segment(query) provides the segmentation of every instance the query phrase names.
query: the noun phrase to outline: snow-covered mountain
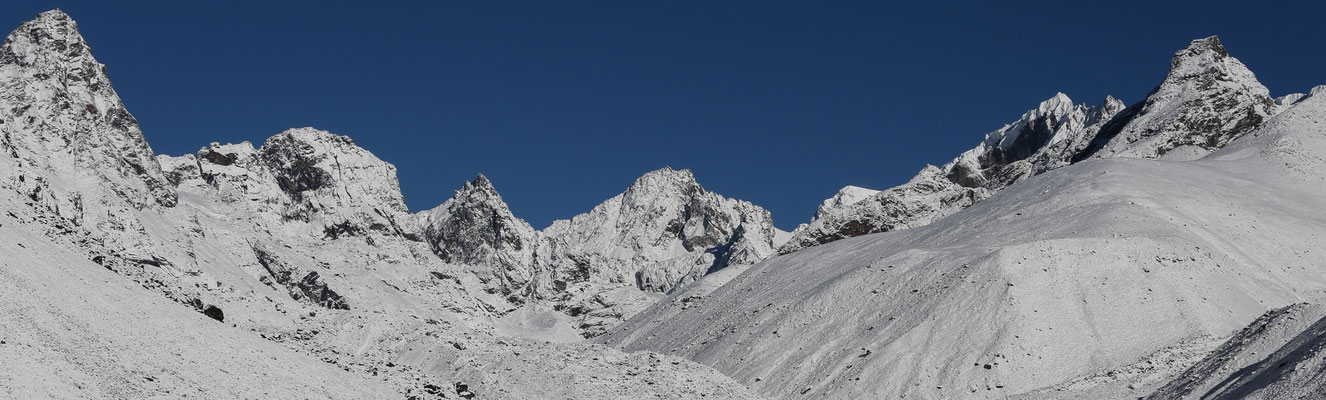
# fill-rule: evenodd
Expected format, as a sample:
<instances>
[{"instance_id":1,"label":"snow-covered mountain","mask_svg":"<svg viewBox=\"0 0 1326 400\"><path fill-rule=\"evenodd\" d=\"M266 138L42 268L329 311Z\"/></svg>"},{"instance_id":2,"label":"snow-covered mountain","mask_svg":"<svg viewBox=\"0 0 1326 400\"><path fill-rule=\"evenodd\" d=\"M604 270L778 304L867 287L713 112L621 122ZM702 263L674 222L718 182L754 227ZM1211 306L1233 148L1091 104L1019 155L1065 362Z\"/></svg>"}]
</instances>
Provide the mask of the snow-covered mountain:
<instances>
[{"instance_id":1,"label":"snow-covered mountain","mask_svg":"<svg viewBox=\"0 0 1326 400\"><path fill-rule=\"evenodd\" d=\"M759 263L706 294L677 293L603 336L604 342L631 351L647 350L683 356L712 366L769 397L886 398L1130 398L1149 394L1203 359L1227 337L1269 309L1314 299L1326 291L1326 276L1319 246L1326 234L1326 99L1308 98L1203 159L1188 161L1115 158L1094 159L1037 175L930 225L824 244ZM1310 370L1278 381L1286 388L1311 379L1318 363L1311 360Z\"/></svg>"},{"instance_id":2,"label":"snow-covered mountain","mask_svg":"<svg viewBox=\"0 0 1326 400\"><path fill-rule=\"evenodd\" d=\"M528 223L515 217L488 179L482 176L467 184L440 207L423 213L426 239L444 261L466 265L485 284L485 290L507 300L505 312L528 303L547 305L574 318L573 324L591 337L653 303L660 295L730 265L749 265L773 255L779 235L768 211L745 201L730 199L704 189L690 171L665 168L642 175L621 194L570 220L558 220L542 231L535 231Z\"/></svg>"},{"instance_id":3,"label":"snow-covered mountain","mask_svg":"<svg viewBox=\"0 0 1326 400\"><path fill-rule=\"evenodd\" d=\"M0 389L3 397L122 397L196 395L215 397L457 398L620 397L626 394L661 397L754 397L746 388L694 362L650 353L627 354L604 346L515 338L549 332L504 319L510 311L485 291L484 277L462 263L483 255L481 247L440 256L434 247L439 237L437 212L410 215L400 194L394 167L354 144L349 138L310 128L293 129L274 136L257 149L250 144L211 145L190 156L155 156L69 16L57 9L21 25L0 48L0 177L0 231L6 256L0 258L7 323L0 325L0 354L49 368L29 368L27 363L6 363ZM524 313L529 321L542 322L542 314Z\"/></svg>"},{"instance_id":4,"label":"snow-covered mountain","mask_svg":"<svg viewBox=\"0 0 1326 400\"><path fill-rule=\"evenodd\" d=\"M1128 157L1191 159L1204 155L1247 133L1280 110L1305 95L1291 95L1276 102L1243 64L1230 56L1216 36L1195 40L1174 55L1168 75L1143 101L1126 108L1112 96L1097 106L1074 105L1062 92L1024 114L1019 120L988 134L983 142L942 167L927 166L911 181L850 205L820 210L811 222L799 228L780 252L785 253L847 237L926 225L966 207L1031 176L1091 158Z\"/></svg>"},{"instance_id":5,"label":"snow-covered mountain","mask_svg":"<svg viewBox=\"0 0 1326 400\"><path fill-rule=\"evenodd\" d=\"M1323 299L1326 283L1319 246L1326 233L1326 86L1276 99L1212 36L1176 53L1168 76L1145 100L1128 107L1111 96L1093 106L1056 94L943 166L927 166L907 184L881 191L849 186L821 204L813 220L789 234L775 228L767 209L705 190L689 170L653 170L587 212L538 231L513 213L490 180L480 175L434 209L411 214L401 194L395 167L340 134L300 127L276 134L262 144L214 144L183 156L155 155L70 17L56 9L20 25L0 48L0 255L0 358L0 397L551 398L837 398L1312 397L1320 393Z\"/></svg>"}]
</instances>

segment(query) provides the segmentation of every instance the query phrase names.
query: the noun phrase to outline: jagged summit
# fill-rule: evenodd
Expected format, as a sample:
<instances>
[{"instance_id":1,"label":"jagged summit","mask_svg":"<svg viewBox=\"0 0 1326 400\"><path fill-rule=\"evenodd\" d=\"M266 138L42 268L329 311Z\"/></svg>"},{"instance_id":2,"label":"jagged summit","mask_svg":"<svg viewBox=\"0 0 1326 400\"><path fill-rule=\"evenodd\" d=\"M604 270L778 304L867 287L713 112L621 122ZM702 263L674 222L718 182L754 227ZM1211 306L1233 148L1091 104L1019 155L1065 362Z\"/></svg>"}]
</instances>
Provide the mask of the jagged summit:
<instances>
[{"instance_id":1,"label":"jagged summit","mask_svg":"<svg viewBox=\"0 0 1326 400\"><path fill-rule=\"evenodd\" d=\"M25 22L10 34L5 43L5 50L0 52L0 63L17 63L24 66L42 64L49 66L60 66L42 62L54 59L69 60L79 58L91 58L91 52L80 33L76 22L61 10L56 9L40 13L36 19Z\"/></svg>"},{"instance_id":2,"label":"jagged summit","mask_svg":"<svg viewBox=\"0 0 1326 400\"><path fill-rule=\"evenodd\" d=\"M488 178L480 172L473 181L468 186L472 186L478 188L492 188L492 184Z\"/></svg>"},{"instance_id":3,"label":"jagged summit","mask_svg":"<svg viewBox=\"0 0 1326 400\"><path fill-rule=\"evenodd\" d=\"M316 208L348 208L365 207L389 210L403 215L408 213L396 176L396 168L356 144L348 137L309 127L288 129L268 139L259 150L268 165L275 173L277 182L281 189L297 201L305 198L311 191L321 198L307 203Z\"/></svg>"},{"instance_id":4,"label":"jagged summit","mask_svg":"<svg viewBox=\"0 0 1326 400\"><path fill-rule=\"evenodd\" d=\"M1133 105L1103 127L1093 140L1090 148L1073 158L1078 161L1093 157L1123 156L1157 158L1179 148L1186 148L1199 153L1209 152L1246 133L1277 112L1277 107L1269 92L1246 66L1230 55L1216 36L1192 41L1188 47L1175 53L1169 73L1159 86L1143 101Z\"/></svg>"},{"instance_id":5,"label":"jagged summit","mask_svg":"<svg viewBox=\"0 0 1326 400\"><path fill-rule=\"evenodd\" d=\"M54 179L104 181L108 193L63 193L65 201L74 196L91 201L123 201L133 208L142 208L152 204L174 206L177 198L166 182L153 152L142 135L137 121L124 107L110 83L105 67L93 57L76 24L63 11L51 10L23 23L7 36L0 50L0 121L6 138L0 146L12 155L27 161L28 174L50 174Z\"/></svg>"},{"instance_id":6,"label":"jagged summit","mask_svg":"<svg viewBox=\"0 0 1326 400\"><path fill-rule=\"evenodd\" d=\"M538 239L537 232L525 221L514 216L493 185L484 175L480 175L454 192L453 197L436 208L422 213L425 239L436 255L446 262L467 265L490 290L517 304L525 303L535 271L534 254Z\"/></svg>"},{"instance_id":7,"label":"jagged summit","mask_svg":"<svg viewBox=\"0 0 1326 400\"><path fill-rule=\"evenodd\" d=\"M1200 64L1207 64L1229 56L1228 52L1220 41L1218 36L1214 35L1205 38L1195 39L1190 42L1189 46L1176 52L1174 57L1171 62L1171 70L1179 69L1179 66L1194 59L1204 59Z\"/></svg>"},{"instance_id":8,"label":"jagged summit","mask_svg":"<svg viewBox=\"0 0 1326 400\"><path fill-rule=\"evenodd\" d=\"M633 195L638 195L646 193L660 193L677 194L687 196L705 191L697 181L690 169L674 169L669 166L663 168L648 172L635 180L626 192Z\"/></svg>"}]
</instances>

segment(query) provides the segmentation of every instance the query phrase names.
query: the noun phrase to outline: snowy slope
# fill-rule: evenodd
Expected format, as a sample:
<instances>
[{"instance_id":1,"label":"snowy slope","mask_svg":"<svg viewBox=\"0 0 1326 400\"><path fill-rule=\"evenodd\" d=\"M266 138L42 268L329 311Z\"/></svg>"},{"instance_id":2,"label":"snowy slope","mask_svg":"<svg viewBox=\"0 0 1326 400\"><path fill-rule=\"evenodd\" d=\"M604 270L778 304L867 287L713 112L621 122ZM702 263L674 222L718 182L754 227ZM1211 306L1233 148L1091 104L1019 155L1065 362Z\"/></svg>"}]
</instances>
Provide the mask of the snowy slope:
<instances>
[{"instance_id":1,"label":"snowy slope","mask_svg":"<svg viewBox=\"0 0 1326 400\"><path fill-rule=\"evenodd\" d=\"M350 399L401 396L396 389L368 376L347 372L308 353L264 340L246 329L219 322L175 304L88 260L85 254L69 250L72 244L50 239L6 214L0 219L0 289L0 359L0 398L168 398L193 397L216 398L286 398L309 397Z\"/></svg>"},{"instance_id":2,"label":"snowy slope","mask_svg":"<svg viewBox=\"0 0 1326 400\"><path fill-rule=\"evenodd\" d=\"M1326 309L1317 303L1299 303L1269 311L1241 330L1197 363L1147 397L1153 399L1208 398L1315 398L1323 395L1321 367L1312 355L1320 352L1326 328Z\"/></svg>"},{"instance_id":3,"label":"snowy slope","mask_svg":"<svg viewBox=\"0 0 1326 400\"><path fill-rule=\"evenodd\" d=\"M1225 337L1270 309L1320 296L1326 289L1319 245L1326 236L1326 185L1326 101L1309 99L1284 112L1247 137L1203 160L1184 162L1122 158L1094 160L1042 174L929 226L844 240L784 255L756 265L705 296L676 294L604 336L605 342L629 350L649 350L680 355L705 363L770 397L875 398L905 396L910 398L995 397L1040 393L1035 397L1063 398L1110 386L1114 398L1144 395L1193 363ZM1128 373L1139 370L1160 371L1154 374Z\"/></svg>"}]
</instances>

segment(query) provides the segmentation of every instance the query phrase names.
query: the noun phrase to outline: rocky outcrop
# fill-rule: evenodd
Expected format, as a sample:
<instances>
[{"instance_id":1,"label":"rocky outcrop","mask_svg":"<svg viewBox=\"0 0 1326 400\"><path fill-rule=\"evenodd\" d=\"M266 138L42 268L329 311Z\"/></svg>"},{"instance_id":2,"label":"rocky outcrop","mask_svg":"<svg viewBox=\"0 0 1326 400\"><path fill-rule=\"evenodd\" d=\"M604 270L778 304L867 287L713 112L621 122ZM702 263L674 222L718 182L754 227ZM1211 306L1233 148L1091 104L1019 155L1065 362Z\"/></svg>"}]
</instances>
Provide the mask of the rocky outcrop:
<instances>
[{"instance_id":1,"label":"rocky outcrop","mask_svg":"<svg viewBox=\"0 0 1326 400\"><path fill-rule=\"evenodd\" d=\"M264 283L274 287L278 285L284 287L288 292L292 299L306 302L329 309L337 309L346 310L350 308L345 299L329 287L321 278L317 271L303 271L299 268L285 263L271 250L264 246L254 245L253 251L256 258L267 274L259 279Z\"/></svg>"}]
</instances>

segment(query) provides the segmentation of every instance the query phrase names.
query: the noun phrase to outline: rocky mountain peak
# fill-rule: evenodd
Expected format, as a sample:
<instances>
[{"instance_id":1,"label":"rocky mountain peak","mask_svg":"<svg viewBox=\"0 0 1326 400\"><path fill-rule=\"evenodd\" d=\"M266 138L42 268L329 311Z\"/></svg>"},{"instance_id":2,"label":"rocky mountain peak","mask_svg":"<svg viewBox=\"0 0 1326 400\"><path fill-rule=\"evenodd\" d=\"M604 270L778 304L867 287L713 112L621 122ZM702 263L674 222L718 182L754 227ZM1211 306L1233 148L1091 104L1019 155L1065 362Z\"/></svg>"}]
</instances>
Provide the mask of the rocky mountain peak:
<instances>
[{"instance_id":1,"label":"rocky mountain peak","mask_svg":"<svg viewBox=\"0 0 1326 400\"><path fill-rule=\"evenodd\" d=\"M815 215L814 219L822 218L833 212L833 210L844 207L850 206L879 193L879 190L870 189L852 185L848 185L839 190L833 197L827 199L819 206Z\"/></svg>"},{"instance_id":2,"label":"rocky mountain peak","mask_svg":"<svg viewBox=\"0 0 1326 400\"><path fill-rule=\"evenodd\" d=\"M1061 92L1057 92L1053 97L1041 102L1036 110L1038 114L1043 115L1051 114L1062 115L1071 112L1074 106L1073 101L1065 94Z\"/></svg>"},{"instance_id":3,"label":"rocky mountain peak","mask_svg":"<svg viewBox=\"0 0 1326 400\"><path fill-rule=\"evenodd\" d=\"M454 191L452 199L463 199L467 201L472 201L476 200L487 201L491 199L505 207L505 204L492 182L484 175L480 173L472 180L467 182L460 188Z\"/></svg>"},{"instance_id":4,"label":"rocky mountain peak","mask_svg":"<svg viewBox=\"0 0 1326 400\"><path fill-rule=\"evenodd\" d=\"M1177 51L1171 61L1171 75L1176 71L1183 70L1185 66L1194 65L1208 65L1222 60L1230 56L1229 54L1217 36L1213 36L1192 40L1189 45L1184 49Z\"/></svg>"},{"instance_id":5,"label":"rocky mountain peak","mask_svg":"<svg viewBox=\"0 0 1326 400\"><path fill-rule=\"evenodd\" d=\"M625 193L627 197L634 197L659 194L676 195L687 197L704 192L703 188L696 180L692 172L688 169L674 169L669 166L664 168L648 172L640 177L629 187Z\"/></svg>"},{"instance_id":6,"label":"rocky mountain peak","mask_svg":"<svg viewBox=\"0 0 1326 400\"><path fill-rule=\"evenodd\" d=\"M447 203L454 202L458 204L471 204L503 210L507 210L507 206L491 181L482 174L478 174L475 179L466 182L461 188L454 191L453 196ZM503 211L509 215L509 211Z\"/></svg>"},{"instance_id":7,"label":"rocky mountain peak","mask_svg":"<svg viewBox=\"0 0 1326 400\"><path fill-rule=\"evenodd\" d=\"M493 185L484 175L479 174L475 179L454 192L453 197L434 209L424 212L424 236L434 253L447 262L472 266L482 281L494 292L499 292L513 302L520 303L533 276L533 258L538 239L536 231L525 221L514 216Z\"/></svg>"},{"instance_id":8,"label":"rocky mountain peak","mask_svg":"<svg viewBox=\"0 0 1326 400\"><path fill-rule=\"evenodd\" d=\"M58 67L63 65L53 65L48 61L57 60L66 61L78 59L91 58L91 52L78 30L77 24L63 11L56 9L40 13L37 18L23 23L7 37L4 51L0 53L0 63L12 63L26 66L33 65L41 65Z\"/></svg>"},{"instance_id":9,"label":"rocky mountain peak","mask_svg":"<svg viewBox=\"0 0 1326 400\"><path fill-rule=\"evenodd\" d=\"M466 185L467 188L474 188L486 190L491 189L495 190L491 182L487 177L480 172L473 181Z\"/></svg>"},{"instance_id":10,"label":"rocky mountain peak","mask_svg":"<svg viewBox=\"0 0 1326 400\"><path fill-rule=\"evenodd\" d=\"M1091 157L1125 156L1155 158L1183 146L1199 152L1215 149L1244 134L1277 112L1277 106L1267 90L1247 67L1228 53L1216 36L1193 40L1188 47L1175 53L1169 73L1158 87L1151 92L1145 100L1126 109L1103 127L1087 149L1073 159L1078 161Z\"/></svg>"},{"instance_id":11,"label":"rocky mountain peak","mask_svg":"<svg viewBox=\"0 0 1326 400\"><path fill-rule=\"evenodd\" d=\"M268 139L259 150L273 172L279 188L297 201L303 199L308 192L319 191L335 200L339 205L370 204L385 207L399 213L408 213L396 177L396 167L379 159L370 152L358 146L348 137L309 127L289 129ZM339 186L342 190L324 190Z\"/></svg>"},{"instance_id":12,"label":"rocky mountain peak","mask_svg":"<svg viewBox=\"0 0 1326 400\"><path fill-rule=\"evenodd\" d=\"M135 208L142 208L153 203L173 207L178 199L164 176L134 117L126 110L111 85L105 67L96 61L74 22L60 10L52 10L24 23L8 35L0 49L0 120L7 139L0 146L13 157L26 160L28 165L72 181L102 182L110 187L108 196L120 199Z\"/></svg>"}]
</instances>

